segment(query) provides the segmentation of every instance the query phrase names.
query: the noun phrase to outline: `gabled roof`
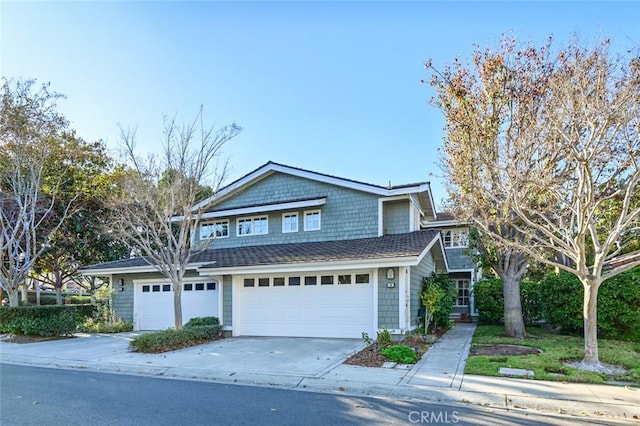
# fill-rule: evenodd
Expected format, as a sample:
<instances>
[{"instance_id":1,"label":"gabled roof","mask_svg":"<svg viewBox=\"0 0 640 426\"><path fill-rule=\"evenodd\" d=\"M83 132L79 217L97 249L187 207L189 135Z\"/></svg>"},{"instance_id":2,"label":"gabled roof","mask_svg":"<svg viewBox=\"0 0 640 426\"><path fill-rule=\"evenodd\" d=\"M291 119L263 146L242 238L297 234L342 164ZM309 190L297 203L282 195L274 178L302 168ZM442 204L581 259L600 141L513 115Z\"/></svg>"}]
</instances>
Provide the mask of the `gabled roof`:
<instances>
[{"instance_id":1,"label":"gabled roof","mask_svg":"<svg viewBox=\"0 0 640 426\"><path fill-rule=\"evenodd\" d=\"M440 239L438 230L424 230L401 234L387 235L380 237L333 241L266 245L231 248L210 249L195 254L190 262L201 269L212 270L227 268L243 268L264 265L291 265L307 263L320 263L341 261L392 260L416 261ZM93 265L83 268L83 272L90 275L155 271L151 261L142 257Z\"/></svg>"},{"instance_id":2,"label":"gabled roof","mask_svg":"<svg viewBox=\"0 0 640 426\"><path fill-rule=\"evenodd\" d=\"M430 182L421 182L387 187L339 177L290 166L270 161L228 185L220 189L217 193L195 205L193 209L197 209L208 206L227 198L243 188L256 182L274 173L278 172L322 182L357 190L375 194L381 196L389 196L404 195L424 192L428 192L431 198ZM432 206L434 201L430 198Z\"/></svg>"}]
</instances>

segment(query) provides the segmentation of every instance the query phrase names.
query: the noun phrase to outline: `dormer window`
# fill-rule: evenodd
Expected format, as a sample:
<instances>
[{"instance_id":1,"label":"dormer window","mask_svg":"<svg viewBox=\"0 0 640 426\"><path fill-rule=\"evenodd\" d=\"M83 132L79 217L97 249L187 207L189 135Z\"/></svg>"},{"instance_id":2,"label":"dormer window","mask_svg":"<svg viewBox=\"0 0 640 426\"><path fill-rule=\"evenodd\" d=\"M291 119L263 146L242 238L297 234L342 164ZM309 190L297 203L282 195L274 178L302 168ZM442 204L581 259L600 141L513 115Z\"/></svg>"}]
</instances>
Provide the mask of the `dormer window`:
<instances>
[{"instance_id":1,"label":"dormer window","mask_svg":"<svg viewBox=\"0 0 640 426\"><path fill-rule=\"evenodd\" d=\"M229 236L229 220L221 220L211 223L206 223L201 225L200 230L200 238L203 239L221 238L225 238Z\"/></svg>"},{"instance_id":2,"label":"dormer window","mask_svg":"<svg viewBox=\"0 0 640 426\"><path fill-rule=\"evenodd\" d=\"M284 213L282 216L282 232L285 233L298 232L298 213Z\"/></svg>"},{"instance_id":3,"label":"dormer window","mask_svg":"<svg viewBox=\"0 0 640 426\"><path fill-rule=\"evenodd\" d=\"M469 232L467 228L461 228L444 231L442 232L444 244L445 248L464 248L468 247Z\"/></svg>"}]
</instances>

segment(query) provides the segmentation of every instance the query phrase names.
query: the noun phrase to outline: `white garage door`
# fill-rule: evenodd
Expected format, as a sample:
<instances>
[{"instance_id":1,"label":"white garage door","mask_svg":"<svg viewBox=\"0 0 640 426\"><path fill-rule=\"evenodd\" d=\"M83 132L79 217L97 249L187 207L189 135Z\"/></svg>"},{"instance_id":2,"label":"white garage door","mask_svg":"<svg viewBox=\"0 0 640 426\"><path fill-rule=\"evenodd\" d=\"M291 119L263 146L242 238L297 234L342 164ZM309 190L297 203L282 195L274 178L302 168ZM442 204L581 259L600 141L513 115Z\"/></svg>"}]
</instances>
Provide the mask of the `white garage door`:
<instances>
[{"instance_id":1,"label":"white garage door","mask_svg":"<svg viewBox=\"0 0 640 426\"><path fill-rule=\"evenodd\" d=\"M374 329L373 322L373 294L372 273L323 273L318 275L241 277L236 283L240 293L239 306L239 321L238 334L256 336L329 337L337 337L360 338L363 332L372 333Z\"/></svg>"},{"instance_id":2,"label":"white garage door","mask_svg":"<svg viewBox=\"0 0 640 426\"><path fill-rule=\"evenodd\" d=\"M171 284L163 283L148 283L136 284L136 330L160 330L174 327L174 294ZM183 289L181 299L184 325L191 317L218 316L218 283L213 281L192 282L183 284Z\"/></svg>"}]
</instances>

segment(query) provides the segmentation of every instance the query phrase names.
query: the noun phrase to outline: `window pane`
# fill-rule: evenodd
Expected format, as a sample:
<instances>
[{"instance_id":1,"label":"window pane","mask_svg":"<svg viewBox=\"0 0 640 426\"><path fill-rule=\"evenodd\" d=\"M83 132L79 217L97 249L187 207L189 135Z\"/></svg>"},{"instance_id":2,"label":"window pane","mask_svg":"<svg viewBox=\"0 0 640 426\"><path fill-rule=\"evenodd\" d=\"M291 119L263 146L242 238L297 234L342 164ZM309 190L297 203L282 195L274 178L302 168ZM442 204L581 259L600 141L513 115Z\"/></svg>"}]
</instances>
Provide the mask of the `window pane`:
<instances>
[{"instance_id":1,"label":"window pane","mask_svg":"<svg viewBox=\"0 0 640 426\"><path fill-rule=\"evenodd\" d=\"M152 291L155 292L159 292L160 290L160 285L153 285L152 287Z\"/></svg>"},{"instance_id":2,"label":"window pane","mask_svg":"<svg viewBox=\"0 0 640 426\"><path fill-rule=\"evenodd\" d=\"M193 287L193 284L189 283L188 284L184 284L184 291L192 291Z\"/></svg>"},{"instance_id":3,"label":"window pane","mask_svg":"<svg viewBox=\"0 0 640 426\"><path fill-rule=\"evenodd\" d=\"M148 285L143 285L142 288L142 292L149 292L150 290L150 286Z\"/></svg>"},{"instance_id":4,"label":"window pane","mask_svg":"<svg viewBox=\"0 0 640 426\"><path fill-rule=\"evenodd\" d=\"M228 232L229 228L228 221L224 221L222 222L216 222L215 227L215 236L218 237L228 237Z\"/></svg>"},{"instance_id":5,"label":"window pane","mask_svg":"<svg viewBox=\"0 0 640 426\"><path fill-rule=\"evenodd\" d=\"M164 292L172 291L171 290L171 285L163 285L162 290Z\"/></svg>"},{"instance_id":6,"label":"window pane","mask_svg":"<svg viewBox=\"0 0 640 426\"><path fill-rule=\"evenodd\" d=\"M300 284L300 277L289 277L289 286L299 286Z\"/></svg>"},{"instance_id":7,"label":"window pane","mask_svg":"<svg viewBox=\"0 0 640 426\"><path fill-rule=\"evenodd\" d=\"M369 282L369 274L356 274L355 279L356 284L363 284L361 283L368 284Z\"/></svg>"},{"instance_id":8,"label":"window pane","mask_svg":"<svg viewBox=\"0 0 640 426\"><path fill-rule=\"evenodd\" d=\"M258 286L261 287L268 287L269 285L269 278L259 278L258 281Z\"/></svg>"},{"instance_id":9,"label":"window pane","mask_svg":"<svg viewBox=\"0 0 640 426\"><path fill-rule=\"evenodd\" d=\"M306 277L305 278L305 285L316 285L317 283L317 277L315 276L308 276Z\"/></svg>"},{"instance_id":10,"label":"window pane","mask_svg":"<svg viewBox=\"0 0 640 426\"><path fill-rule=\"evenodd\" d=\"M216 283L212 282L206 284L206 289L209 290L215 290L216 288Z\"/></svg>"},{"instance_id":11,"label":"window pane","mask_svg":"<svg viewBox=\"0 0 640 426\"><path fill-rule=\"evenodd\" d=\"M276 286L284 286L285 282L285 278L283 277L277 277L273 278L273 285Z\"/></svg>"},{"instance_id":12,"label":"window pane","mask_svg":"<svg viewBox=\"0 0 640 426\"><path fill-rule=\"evenodd\" d=\"M267 232L267 218L258 218L253 220L253 233L256 234L266 234Z\"/></svg>"},{"instance_id":13,"label":"window pane","mask_svg":"<svg viewBox=\"0 0 640 426\"><path fill-rule=\"evenodd\" d=\"M201 226L200 237L202 239L207 239L212 237L212 235L214 228L212 224L205 224Z\"/></svg>"},{"instance_id":14,"label":"window pane","mask_svg":"<svg viewBox=\"0 0 640 426\"><path fill-rule=\"evenodd\" d=\"M338 275L338 284L351 284L351 275Z\"/></svg>"},{"instance_id":15,"label":"window pane","mask_svg":"<svg viewBox=\"0 0 640 426\"><path fill-rule=\"evenodd\" d=\"M292 214L287 214L283 215L283 232L297 232L298 228L298 217L296 213Z\"/></svg>"},{"instance_id":16,"label":"window pane","mask_svg":"<svg viewBox=\"0 0 640 426\"><path fill-rule=\"evenodd\" d=\"M195 286L195 290L198 291L203 291L204 289L204 283L196 283Z\"/></svg>"},{"instance_id":17,"label":"window pane","mask_svg":"<svg viewBox=\"0 0 640 426\"><path fill-rule=\"evenodd\" d=\"M253 278L245 278L244 281L244 287L254 287L255 281Z\"/></svg>"},{"instance_id":18,"label":"window pane","mask_svg":"<svg viewBox=\"0 0 640 426\"><path fill-rule=\"evenodd\" d=\"M324 276L321 276L321 284L324 285L329 285L334 283L334 276L332 275L328 275Z\"/></svg>"}]
</instances>

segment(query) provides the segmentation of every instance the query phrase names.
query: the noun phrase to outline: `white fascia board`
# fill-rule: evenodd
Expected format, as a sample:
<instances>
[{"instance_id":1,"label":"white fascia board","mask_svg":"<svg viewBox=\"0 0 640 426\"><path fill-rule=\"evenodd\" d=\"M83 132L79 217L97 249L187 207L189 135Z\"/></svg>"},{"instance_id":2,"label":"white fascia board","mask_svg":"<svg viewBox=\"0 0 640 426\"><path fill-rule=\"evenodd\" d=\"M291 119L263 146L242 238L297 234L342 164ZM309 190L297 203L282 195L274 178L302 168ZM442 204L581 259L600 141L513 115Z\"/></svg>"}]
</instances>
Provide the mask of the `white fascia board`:
<instances>
[{"instance_id":1,"label":"white fascia board","mask_svg":"<svg viewBox=\"0 0 640 426\"><path fill-rule=\"evenodd\" d=\"M426 255L437 243L440 248L447 272L450 272L446 254L442 240L441 236L437 235L428 245L418 257L418 262L419 264Z\"/></svg>"},{"instance_id":2,"label":"white fascia board","mask_svg":"<svg viewBox=\"0 0 640 426\"><path fill-rule=\"evenodd\" d=\"M444 221L422 221L421 225L422 225L423 228L438 228L442 227L461 226L466 225L462 222L461 222L454 220L448 220Z\"/></svg>"},{"instance_id":3,"label":"white fascia board","mask_svg":"<svg viewBox=\"0 0 640 426\"><path fill-rule=\"evenodd\" d=\"M300 201L286 202L275 204L261 205L249 207L229 209L205 213L202 214L201 219L203 220L207 219L223 217L244 215L267 212L275 211L292 210L304 208L321 206L326 204L326 197L322 197L316 199Z\"/></svg>"},{"instance_id":4,"label":"white fascia board","mask_svg":"<svg viewBox=\"0 0 640 426\"><path fill-rule=\"evenodd\" d=\"M154 272L161 273L161 271L156 267L152 265L144 265L146 266L126 267L117 268L95 269L87 271L80 271L82 274L92 276L115 275L129 274L142 273ZM210 264L212 262L205 262L207 263L189 264L186 270L197 270L200 265L206 264Z\"/></svg>"},{"instance_id":5,"label":"white fascia board","mask_svg":"<svg viewBox=\"0 0 640 426\"><path fill-rule=\"evenodd\" d=\"M341 261L323 262L294 263L290 264L264 265L217 268L200 268L199 273L214 273L218 275L260 274L283 273L296 273L301 272L338 270L342 269L347 270L383 268L402 266L413 266L418 264L415 257L405 257L382 259L350 260Z\"/></svg>"}]
</instances>

